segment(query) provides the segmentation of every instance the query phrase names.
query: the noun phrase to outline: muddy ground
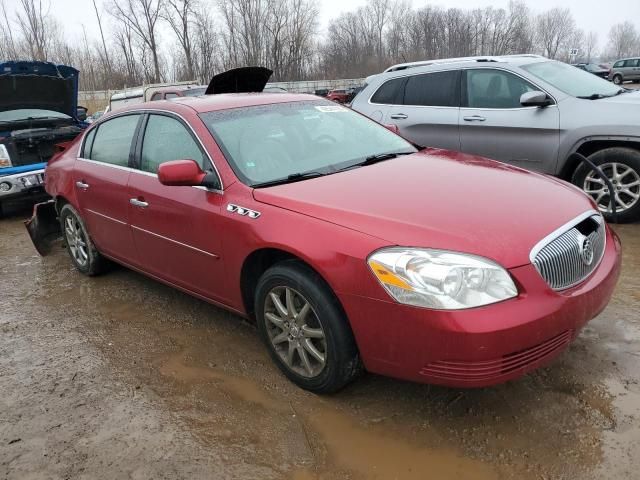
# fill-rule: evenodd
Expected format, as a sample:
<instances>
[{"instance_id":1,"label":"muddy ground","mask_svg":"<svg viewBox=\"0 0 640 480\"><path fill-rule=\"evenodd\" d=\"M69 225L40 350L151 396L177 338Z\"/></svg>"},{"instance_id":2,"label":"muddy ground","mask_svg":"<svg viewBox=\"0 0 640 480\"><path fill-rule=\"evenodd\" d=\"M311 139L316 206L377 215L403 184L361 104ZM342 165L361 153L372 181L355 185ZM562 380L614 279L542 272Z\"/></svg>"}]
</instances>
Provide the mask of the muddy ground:
<instances>
[{"instance_id":1,"label":"muddy ground","mask_svg":"<svg viewBox=\"0 0 640 480\"><path fill-rule=\"evenodd\" d=\"M614 298L605 312L587 326L573 346L549 367L503 386L476 390L460 390L412 384L367 374L338 395L319 397L296 388L279 373L259 341L255 328L233 315L120 267L99 278L86 278L75 271L62 247L45 260L36 254L20 222L29 213L23 210L0 222L0 479L80 478L93 479L135 478L350 479L640 479L640 225L616 226L624 245L623 273Z\"/></svg>"}]
</instances>

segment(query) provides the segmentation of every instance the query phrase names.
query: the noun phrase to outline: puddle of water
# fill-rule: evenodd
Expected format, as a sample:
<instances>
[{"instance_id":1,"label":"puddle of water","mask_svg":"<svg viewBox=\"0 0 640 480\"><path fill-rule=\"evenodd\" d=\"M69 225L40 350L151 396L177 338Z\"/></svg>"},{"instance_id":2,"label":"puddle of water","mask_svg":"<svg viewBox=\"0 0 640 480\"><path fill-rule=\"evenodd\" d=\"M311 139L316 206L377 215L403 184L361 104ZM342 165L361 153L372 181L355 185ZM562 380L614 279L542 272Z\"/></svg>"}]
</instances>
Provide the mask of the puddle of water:
<instances>
[{"instance_id":1,"label":"puddle of water","mask_svg":"<svg viewBox=\"0 0 640 480\"><path fill-rule=\"evenodd\" d=\"M309 415L309 422L322 437L333 459L339 464L370 479L406 479L406 480L431 478L441 480L453 479L458 480L472 479L480 480L497 478L497 473L489 466L479 461L463 457L453 451L441 448L435 449L422 448L401 438L385 434L383 429L375 427L364 428L356 424L345 415L338 412L324 408Z\"/></svg>"},{"instance_id":2,"label":"puddle of water","mask_svg":"<svg viewBox=\"0 0 640 480\"><path fill-rule=\"evenodd\" d=\"M214 368L186 364L187 353L181 352L171 356L160 368L161 375L172 377L178 381L191 384L200 383L211 381L218 383L221 388L241 400L253 403L261 406L268 410L285 411L281 403L276 401L254 382L248 379L228 375Z\"/></svg>"}]
</instances>

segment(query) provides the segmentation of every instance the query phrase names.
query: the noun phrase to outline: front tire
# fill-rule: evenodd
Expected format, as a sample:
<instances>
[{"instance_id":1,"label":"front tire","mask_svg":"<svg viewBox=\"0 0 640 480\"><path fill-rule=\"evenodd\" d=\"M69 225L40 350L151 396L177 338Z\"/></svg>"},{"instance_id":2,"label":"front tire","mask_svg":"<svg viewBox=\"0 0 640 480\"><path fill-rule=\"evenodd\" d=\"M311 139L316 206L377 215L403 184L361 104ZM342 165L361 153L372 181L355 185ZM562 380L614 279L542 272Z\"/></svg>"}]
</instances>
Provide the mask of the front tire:
<instances>
[{"instance_id":1,"label":"front tire","mask_svg":"<svg viewBox=\"0 0 640 480\"><path fill-rule=\"evenodd\" d=\"M612 80L615 85L621 85L623 82L622 76L620 75L614 75Z\"/></svg>"},{"instance_id":2,"label":"front tire","mask_svg":"<svg viewBox=\"0 0 640 480\"><path fill-rule=\"evenodd\" d=\"M625 223L640 220L640 151L622 147L614 147L602 150L590 155L589 159L601 169L613 184L615 190L615 198L618 222ZM610 193L607 186L591 168L583 163L576 170L572 178L572 183L579 187L592 197L607 220L612 221L612 213L610 205Z\"/></svg>"},{"instance_id":3,"label":"front tire","mask_svg":"<svg viewBox=\"0 0 640 480\"><path fill-rule=\"evenodd\" d=\"M74 265L80 272L88 276L95 276L105 271L106 267L106 259L99 253L89 235L85 225L78 212L69 204L65 204L60 211L60 223L67 249Z\"/></svg>"},{"instance_id":4,"label":"front tire","mask_svg":"<svg viewBox=\"0 0 640 480\"><path fill-rule=\"evenodd\" d=\"M354 379L360 371L360 360L352 332L338 300L324 280L310 268L298 261L287 261L275 265L266 271L259 280L255 294L255 312L259 330L273 360L284 374L294 383L300 387L315 393L330 393L338 391Z\"/></svg>"}]
</instances>

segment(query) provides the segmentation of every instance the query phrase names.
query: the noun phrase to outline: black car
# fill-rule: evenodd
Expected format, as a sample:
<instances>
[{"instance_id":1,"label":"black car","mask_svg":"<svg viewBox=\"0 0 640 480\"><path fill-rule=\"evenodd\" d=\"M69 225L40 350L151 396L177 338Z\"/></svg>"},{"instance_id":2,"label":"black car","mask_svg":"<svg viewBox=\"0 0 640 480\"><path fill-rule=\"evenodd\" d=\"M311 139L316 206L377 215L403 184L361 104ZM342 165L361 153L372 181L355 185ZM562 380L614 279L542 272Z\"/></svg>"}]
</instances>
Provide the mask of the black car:
<instances>
[{"instance_id":1,"label":"black car","mask_svg":"<svg viewBox=\"0 0 640 480\"><path fill-rule=\"evenodd\" d=\"M602 78L607 79L609 74L609 69L605 69L599 65L590 63L581 63L572 65L595 75Z\"/></svg>"}]
</instances>

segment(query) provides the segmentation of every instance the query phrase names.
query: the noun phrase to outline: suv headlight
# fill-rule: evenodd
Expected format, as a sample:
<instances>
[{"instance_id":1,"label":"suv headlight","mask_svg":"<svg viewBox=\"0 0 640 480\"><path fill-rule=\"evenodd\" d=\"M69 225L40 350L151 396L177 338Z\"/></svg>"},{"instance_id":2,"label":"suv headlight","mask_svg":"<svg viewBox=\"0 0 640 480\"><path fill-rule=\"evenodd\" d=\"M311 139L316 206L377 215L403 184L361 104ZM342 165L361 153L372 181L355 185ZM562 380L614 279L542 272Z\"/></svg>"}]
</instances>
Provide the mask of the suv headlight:
<instances>
[{"instance_id":1,"label":"suv headlight","mask_svg":"<svg viewBox=\"0 0 640 480\"><path fill-rule=\"evenodd\" d=\"M12 167L12 163L5 145L1 144L0 145L0 168L8 167Z\"/></svg>"},{"instance_id":2,"label":"suv headlight","mask_svg":"<svg viewBox=\"0 0 640 480\"><path fill-rule=\"evenodd\" d=\"M368 263L373 273L391 296L400 303L427 308L451 310L473 308L498 302L517 296L517 288L506 270L494 262L478 256L442 250L394 247L380 249L369 256Z\"/></svg>"}]
</instances>

